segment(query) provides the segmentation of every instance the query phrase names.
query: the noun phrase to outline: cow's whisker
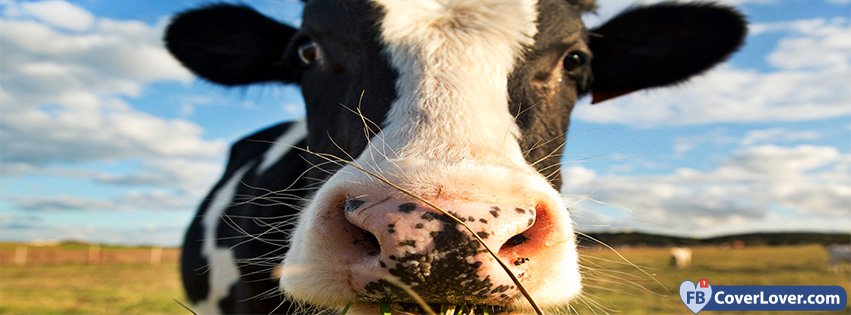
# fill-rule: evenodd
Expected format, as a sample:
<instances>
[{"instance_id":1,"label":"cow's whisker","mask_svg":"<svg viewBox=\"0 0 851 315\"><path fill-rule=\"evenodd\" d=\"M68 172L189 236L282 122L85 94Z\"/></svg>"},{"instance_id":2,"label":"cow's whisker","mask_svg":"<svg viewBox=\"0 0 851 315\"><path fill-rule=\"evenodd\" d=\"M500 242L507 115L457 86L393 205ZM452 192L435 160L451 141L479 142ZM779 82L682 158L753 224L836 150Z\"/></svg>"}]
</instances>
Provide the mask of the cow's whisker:
<instances>
[{"instance_id":1,"label":"cow's whisker","mask_svg":"<svg viewBox=\"0 0 851 315\"><path fill-rule=\"evenodd\" d=\"M615 254L637 270L639 271L654 281L660 286L667 292L670 293L670 290L655 277L625 257L618 251L607 244L585 233L577 231L576 233L596 242L615 253Z\"/></svg>"}]
</instances>

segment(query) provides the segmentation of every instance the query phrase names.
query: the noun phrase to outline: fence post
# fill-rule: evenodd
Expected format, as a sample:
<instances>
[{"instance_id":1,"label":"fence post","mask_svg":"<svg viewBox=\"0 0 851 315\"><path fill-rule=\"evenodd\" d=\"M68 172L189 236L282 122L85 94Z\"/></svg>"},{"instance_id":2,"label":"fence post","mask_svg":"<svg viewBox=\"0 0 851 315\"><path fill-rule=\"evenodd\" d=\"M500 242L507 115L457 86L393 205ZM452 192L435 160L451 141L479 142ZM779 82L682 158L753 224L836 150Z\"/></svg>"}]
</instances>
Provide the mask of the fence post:
<instances>
[{"instance_id":1,"label":"fence post","mask_svg":"<svg viewBox=\"0 0 851 315\"><path fill-rule=\"evenodd\" d=\"M89 248L88 256L87 259L87 263L90 264L96 264L100 262L101 254L101 249L100 245L96 244L91 244Z\"/></svg>"},{"instance_id":2,"label":"fence post","mask_svg":"<svg viewBox=\"0 0 851 315\"><path fill-rule=\"evenodd\" d=\"M152 247L150 253L150 263L154 265L158 265L161 264L162 260L162 248L160 247Z\"/></svg>"},{"instance_id":3,"label":"fence post","mask_svg":"<svg viewBox=\"0 0 851 315\"><path fill-rule=\"evenodd\" d=\"M28 251L28 247L26 246L17 246L15 250L14 259L14 264L17 265L25 265L27 262Z\"/></svg>"}]
</instances>

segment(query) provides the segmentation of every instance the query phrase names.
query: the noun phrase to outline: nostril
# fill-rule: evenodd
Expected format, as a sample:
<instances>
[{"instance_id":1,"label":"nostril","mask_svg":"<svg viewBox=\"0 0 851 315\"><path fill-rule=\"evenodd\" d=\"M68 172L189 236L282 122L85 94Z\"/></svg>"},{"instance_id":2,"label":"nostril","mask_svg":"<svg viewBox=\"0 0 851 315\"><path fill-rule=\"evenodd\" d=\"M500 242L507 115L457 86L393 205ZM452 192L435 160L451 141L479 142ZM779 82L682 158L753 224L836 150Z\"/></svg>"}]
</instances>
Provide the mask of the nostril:
<instances>
[{"instance_id":1,"label":"nostril","mask_svg":"<svg viewBox=\"0 0 851 315\"><path fill-rule=\"evenodd\" d=\"M380 252L380 245L378 239L373 234L368 232L364 230L364 235L365 241L367 246L373 250L367 251L368 256L375 256L379 254Z\"/></svg>"},{"instance_id":2,"label":"nostril","mask_svg":"<svg viewBox=\"0 0 851 315\"><path fill-rule=\"evenodd\" d=\"M362 248L364 253L369 256L377 256L380 252L380 245L378 240L375 235L365 230L360 229L361 234L354 242L354 244Z\"/></svg>"},{"instance_id":3,"label":"nostril","mask_svg":"<svg viewBox=\"0 0 851 315\"><path fill-rule=\"evenodd\" d=\"M519 214L527 216L521 220L528 220L528 222L524 221L525 225L525 230L509 238L500 248L500 254L506 257L513 257L518 254L525 255L532 255L543 247L540 246L547 244L552 236L550 232L553 228L552 221L546 203L539 202L534 209L528 209L516 208L515 211Z\"/></svg>"},{"instance_id":4,"label":"nostril","mask_svg":"<svg viewBox=\"0 0 851 315\"><path fill-rule=\"evenodd\" d=\"M376 256L380 254L380 244L377 237L371 232L358 225L351 221L350 215L364 204L365 201L347 195L345 199L340 202L338 207L342 208L344 214L345 220L343 231L347 231L347 234L351 237L353 245L358 248L358 252L365 254L368 256Z\"/></svg>"},{"instance_id":5,"label":"nostril","mask_svg":"<svg viewBox=\"0 0 851 315\"><path fill-rule=\"evenodd\" d=\"M365 201L358 199L355 198L351 196L347 195L344 203L344 207L345 211L352 211L358 208L363 205Z\"/></svg>"},{"instance_id":6,"label":"nostril","mask_svg":"<svg viewBox=\"0 0 851 315\"><path fill-rule=\"evenodd\" d=\"M528 241L529 239L528 237L523 234L519 234L510 238L504 243L500 249L506 249L520 245Z\"/></svg>"}]
</instances>

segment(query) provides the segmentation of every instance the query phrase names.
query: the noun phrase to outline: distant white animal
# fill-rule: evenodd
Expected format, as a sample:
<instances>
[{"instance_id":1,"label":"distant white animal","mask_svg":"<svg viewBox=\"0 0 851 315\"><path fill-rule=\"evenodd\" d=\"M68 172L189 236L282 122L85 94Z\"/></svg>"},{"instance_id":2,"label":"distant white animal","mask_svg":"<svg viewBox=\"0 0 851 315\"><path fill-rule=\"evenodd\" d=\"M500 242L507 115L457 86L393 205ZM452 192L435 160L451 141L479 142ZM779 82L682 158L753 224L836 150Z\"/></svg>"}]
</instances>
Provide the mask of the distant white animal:
<instances>
[{"instance_id":1,"label":"distant white animal","mask_svg":"<svg viewBox=\"0 0 851 315\"><path fill-rule=\"evenodd\" d=\"M840 264L846 263L847 264L851 264L851 245L827 245L828 259L828 264L831 270L835 272L838 271Z\"/></svg>"},{"instance_id":2,"label":"distant white animal","mask_svg":"<svg viewBox=\"0 0 851 315\"><path fill-rule=\"evenodd\" d=\"M671 256L670 265L679 269L682 269L690 267L692 263L692 249L685 247L675 247L670 249Z\"/></svg>"}]
</instances>

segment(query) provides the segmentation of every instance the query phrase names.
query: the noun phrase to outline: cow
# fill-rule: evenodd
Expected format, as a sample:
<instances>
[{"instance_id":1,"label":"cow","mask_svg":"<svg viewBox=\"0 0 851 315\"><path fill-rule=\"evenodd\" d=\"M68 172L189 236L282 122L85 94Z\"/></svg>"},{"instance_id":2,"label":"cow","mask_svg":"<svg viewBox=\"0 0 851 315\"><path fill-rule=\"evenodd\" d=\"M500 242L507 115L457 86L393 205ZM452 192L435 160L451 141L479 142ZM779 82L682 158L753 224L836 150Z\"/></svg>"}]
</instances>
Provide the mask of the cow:
<instances>
[{"instance_id":1,"label":"cow","mask_svg":"<svg viewBox=\"0 0 851 315\"><path fill-rule=\"evenodd\" d=\"M306 0L299 29L276 21L244 5L212 4L177 14L170 23L163 38L170 53L200 78L229 88L261 83L298 84L307 107L304 121L280 123L243 138L233 145L224 174L202 203L186 233L181 260L182 280L193 309L202 314L337 313L374 313L386 307L397 313L420 313L452 304L479 313L539 313L566 310L582 289L572 220L556 188L561 186L560 161L572 109L578 98L589 94L594 104L638 90L677 84L716 65L740 47L746 32L745 18L734 8L708 3L664 3L630 8L590 31L582 24L581 14L595 10L594 0Z\"/></svg>"},{"instance_id":2,"label":"cow","mask_svg":"<svg viewBox=\"0 0 851 315\"><path fill-rule=\"evenodd\" d=\"M685 247L674 247L670 249L670 255L671 257L670 262L670 266L674 267L678 269L683 269L691 267L692 261L692 252L691 248Z\"/></svg>"},{"instance_id":3,"label":"cow","mask_svg":"<svg viewBox=\"0 0 851 315\"><path fill-rule=\"evenodd\" d=\"M828 266L831 271L835 273L840 271L840 267L844 264L851 264L851 245L839 244L834 244L826 246L826 250L828 254Z\"/></svg>"}]
</instances>

